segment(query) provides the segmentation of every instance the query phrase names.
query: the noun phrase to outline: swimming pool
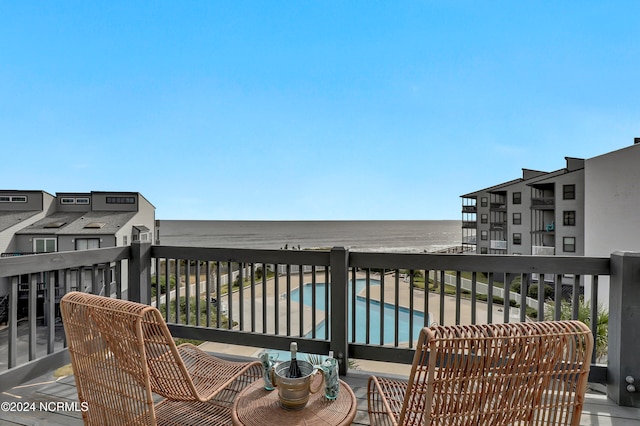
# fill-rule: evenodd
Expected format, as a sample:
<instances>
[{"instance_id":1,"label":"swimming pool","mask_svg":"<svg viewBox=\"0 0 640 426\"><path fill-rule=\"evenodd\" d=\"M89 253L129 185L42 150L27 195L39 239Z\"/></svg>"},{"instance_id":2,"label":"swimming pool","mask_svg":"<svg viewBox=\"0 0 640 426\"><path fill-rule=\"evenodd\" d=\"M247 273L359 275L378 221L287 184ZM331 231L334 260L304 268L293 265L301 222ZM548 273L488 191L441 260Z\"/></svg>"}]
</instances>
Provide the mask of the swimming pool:
<instances>
[{"instance_id":1,"label":"swimming pool","mask_svg":"<svg viewBox=\"0 0 640 426\"><path fill-rule=\"evenodd\" d=\"M356 296L355 313L356 317L355 342L360 343L366 343L366 297ZM380 329L381 307L378 301L370 300L369 321L369 344L380 344ZM395 305L386 303L382 312L384 320L384 344L393 344L395 340ZM410 337L410 313L408 309L400 307L398 311L398 342L408 342ZM316 309L326 312L325 299L326 283L316 283ZM424 313L413 311L413 326L412 335L415 343L424 324ZM305 283L303 287L303 301L305 306L312 306L313 284ZM352 306L352 292L350 283L348 303L349 327L348 341L353 341L353 332L351 324ZM316 327L316 336L323 338L325 334L326 325L324 321ZM357 279L356 284L356 295L366 287L366 279ZM298 303L300 298L299 289L291 291L291 300ZM370 280L372 286L380 285L378 280ZM307 337L311 337L310 333Z\"/></svg>"}]
</instances>

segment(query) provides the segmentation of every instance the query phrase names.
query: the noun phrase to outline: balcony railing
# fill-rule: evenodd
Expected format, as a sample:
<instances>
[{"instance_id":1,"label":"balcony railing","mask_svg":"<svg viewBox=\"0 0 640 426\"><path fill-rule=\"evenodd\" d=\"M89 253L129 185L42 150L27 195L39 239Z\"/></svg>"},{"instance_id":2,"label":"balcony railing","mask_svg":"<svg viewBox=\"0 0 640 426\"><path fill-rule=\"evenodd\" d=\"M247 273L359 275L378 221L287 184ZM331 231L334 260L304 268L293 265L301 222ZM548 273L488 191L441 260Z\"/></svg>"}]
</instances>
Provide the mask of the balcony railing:
<instances>
[{"instance_id":1,"label":"balcony railing","mask_svg":"<svg viewBox=\"0 0 640 426\"><path fill-rule=\"evenodd\" d=\"M477 221L463 221L462 224L462 228L464 228L475 229L477 225Z\"/></svg>"},{"instance_id":2,"label":"balcony railing","mask_svg":"<svg viewBox=\"0 0 640 426\"><path fill-rule=\"evenodd\" d=\"M494 250L507 250L507 241L499 240L491 240L490 243L490 248Z\"/></svg>"},{"instance_id":3,"label":"balcony railing","mask_svg":"<svg viewBox=\"0 0 640 426\"><path fill-rule=\"evenodd\" d=\"M470 236L463 236L462 241L463 244L473 244L473 245L477 244L477 237L476 235L472 235Z\"/></svg>"},{"instance_id":4,"label":"balcony railing","mask_svg":"<svg viewBox=\"0 0 640 426\"><path fill-rule=\"evenodd\" d=\"M532 246L532 255L544 255L551 256L555 255L555 247L543 246Z\"/></svg>"},{"instance_id":5,"label":"balcony railing","mask_svg":"<svg viewBox=\"0 0 640 426\"><path fill-rule=\"evenodd\" d=\"M462 213L476 213L477 211L477 206L475 205L463 205L462 208Z\"/></svg>"},{"instance_id":6,"label":"balcony railing","mask_svg":"<svg viewBox=\"0 0 640 426\"><path fill-rule=\"evenodd\" d=\"M553 197L535 197L531 198L531 208L534 209L553 209L555 204L555 198Z\"/></svg>"},{"instance_id":7,"label":"balcony railing","mask_svg":"<svg viewBox=\"0 0 640 426\"><path fill-rule=\"evenodd\" d=\"M607 366L597 364L595 355L589 381L607 385L609 395L617 404L640 406L637 393L627 391L626 376L640 377L640 345L634 321L640 314L639 253L613 253L610 258L580 257L378 253L351 252L342 248L323 251L257 250L157 246L135 242L133 246L0 259L0 277L9 287L8 323L0 342L6 342L0 354L0 387L4 390L31 379L69 361L58 313L56 292L60 295L74 288L157 305L161 310L175 337L284 350L295 340L303 352L326 353L331 349L340 360L341 374L347 373L350 358L410 364L416 342L413 331L434 321L442 324L523 321L561 318L563 294L568 286L572 295L571 316L577 319L582 308L579 302L585 283L591 286L585 302L591 318L598 316L598 294L601 287L610 292ZM45 283L44 309L39 309L35 284L28 293L28 313L26 321L18 321L18 288L23 275L33 276L33 282ZM528 295L529 310L520 307L512 289L505 304L502 288L520 282L520 297ZM530 287L538 281L553 283L554 297L545 301L543 286L538 286L537 297L531 297ZM589 324L598 339L598 323Z\"/></svg>"}]
</instances>

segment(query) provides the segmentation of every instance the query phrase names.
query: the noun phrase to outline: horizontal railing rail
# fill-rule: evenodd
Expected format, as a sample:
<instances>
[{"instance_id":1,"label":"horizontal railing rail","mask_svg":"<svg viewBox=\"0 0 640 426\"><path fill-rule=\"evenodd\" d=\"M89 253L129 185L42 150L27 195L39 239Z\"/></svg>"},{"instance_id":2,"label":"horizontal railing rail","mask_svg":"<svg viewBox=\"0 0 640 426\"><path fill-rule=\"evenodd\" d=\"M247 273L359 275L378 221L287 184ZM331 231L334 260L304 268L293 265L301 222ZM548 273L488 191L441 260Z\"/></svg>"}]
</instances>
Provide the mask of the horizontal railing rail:
<instances>
[{"instance_id":1,"label":"horizontal railing rail","mask_svg":"<svg viewBox=\"0 0 640 426\"><path fill-rule=\"evenodd\" d=\"M175 337L286 351L291 341L298 341L302 351L322 354L332 350L341 361L341 373L347 373L351 359L411 363L419 328L433 324L532 321L547 319L580 318L585 312L597 342L603 338L601 327L589 318L599 318L599 290L610 290L609 334L600 348L608 358L609 367L598 364L595 354L590 381L608 384L614 399L625 405L635 404L635 400L621 390L626 375L636 374L638 361L628 355L637 351L638 339L629 337L628 318L612 309L629 313L626 299L617 296L638 292L638 256L614 253L611 258L587 257L351 252L342 248L327 250L266 250L156 246L137 242L130 247L0 258L0 278L9 289L8 324L8 351L0 354L0 362L7 359L7 372L0 371L0 381L4 387L48 366L68 359L62 337L58 340L57 303L63 294L73 289L126 298L158 306ZM18 321L18 287L28 283L27 317ZM37 350L40 331L44 333L44 356ZM44 301L38 299L38 283L44 286ZM23 346L26 360L16 356ZM504 300L506 287L510 290L508 300ZM527 299L528 308L518 303Z\"/></svg>"},{"instance_id":2,"label":"horizontal railing rail","mask_svg":"<svg viewBox=\"0 0 640 426\"><path fill-rule=\"evenodd\" d=\"M539 297L526 297L530 285L546 274L544 281L558 282L556 295L564 295L562 275L596 276L609 274L609 258L599 258L485 255L481 256L459 256L423 254L345 252L348 275L339 287L330 281L331 252L266 250L180 248L159 246L151 248L160 282L173 275L177 281L189 282L188 287L181 282L172 293L157 291L165 305L174 304L173 311L165 309L166 318L178 337L195 338L190 329L181 329L181 316L183 325L201 327L200 316L192 318L191 312L179 313L181 306L175 302L181 297L189 299L195 296L194 305L182 303L182 309L199 311L204 306L202 322L205 326L197 331L197 338L232 343L244 342L249 345L264 346L285 350L292 339L302 340L301 345L311 352L323 353L335 343L330 333L334 323L347 324L348 342L336 352L359 358L382 361L410 362L417 328L430 324L429 318L445 324L445 304L452 299L452 323L460 323L462 315L467 315L472 323L479 321L479 304L487 305L484 322L499 320L493 312L494 297L504 297L504 290L491 285L501 274L526 282L519 290L525 293L509 297L518 304L524 294L530 308L538 310L531 319L525 309L513 308L507 303L500 321L542 320L549 305L560 313L561 298L557 296L555 304L544 304L544 285L539 288ZM437 293L438 303L430 305L423 288L415 287L414 271L422 271L422 276L436 277L434 286L429 292L432 296ZM220 273L221 266L238 263L235 279L242 279L244 284L233 289ZM333 290L339 291L348 304L345 309L327 309ZM461 271L477 274L488 273L489 283L481 283L475 278L461 279ZM470 292L469 313L465 314L461 308L463 292ZM452 280L456 283L453 297L446 295L444 286ZM571 281L573 295L577 301L582 284ZM263 274L256 280L256 270L277 272L270 278ZM214 310L206 303L214 294L218 305ZM230 319L221 321L221 306ZM407 319L402 322L407 329L401 331L399 323L401 317ZM481 294L486 302L477 300ZM179 261L185 264L176 269ZM200 277L192 283L192 276ZM331 282L331 290L325 285Z\"/></svg>"},{"instance_id":3,"label":"horizontal railing rail","mask_svg":"<svg viewBox=\"0 0 640 426\"><path fill-rule=\"evenodd\" d=\"M555 198L553 197L532 197L531 200L531 205L532 207L545 206L551 206L555 204Z\"/></svg>"},{"instance_id":4,"label":"horizontal railing rail","mask_svg":"<svg viewBox=\"0 0 640 426\"><path fill-rule=\"evenodd\" d=\"M292 292L304 282L305 277L316 281L320 275L327 283L331 254L327 251L231 249L153 246L151 255L153 259L155 273L152 278L152 293L157 296L149 301L160 307L173 334L178 337L284 350L296 339L306 352L327 353L330 345L327 335L315 336L313 324L320 320L317 316L322 310L315 306L308 311L299 308L303 300L292 300ZM166 284L174 281L168 291ZM165 290L161 288L161 282L165 282ZM294 294L304 298L303 292Z\"/></svg>"}]
</instances>

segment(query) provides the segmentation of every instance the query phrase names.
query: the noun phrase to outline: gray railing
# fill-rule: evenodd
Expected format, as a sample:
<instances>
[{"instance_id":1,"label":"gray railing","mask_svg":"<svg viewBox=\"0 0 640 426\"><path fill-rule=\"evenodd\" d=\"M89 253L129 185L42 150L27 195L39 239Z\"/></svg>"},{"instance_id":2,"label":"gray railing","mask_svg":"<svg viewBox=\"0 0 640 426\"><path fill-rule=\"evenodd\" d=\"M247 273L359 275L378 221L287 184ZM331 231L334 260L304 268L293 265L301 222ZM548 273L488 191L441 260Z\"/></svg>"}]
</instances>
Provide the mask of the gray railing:
<instances>
[{"instance_id":1,"label":"gray railing","mask_svg":"<svg viewBox=\"0 0 640 426\"><path fill-rule=\"evenodd\" d=\"M531 199L531 204L532 208L545 207L553 206L555 203L555 198L553 197L534 197L532 198Z\"/></svg>"},{"instance_id":2,"label":"gray railing","mask_svg":"<svg viewBox=\"0 0 640 426\"><path fill-rule=\"evenodd\" d=\"M640 316L640 253L613 253L610 258L581 257L376 253L351 252L341 248L323 251L256 250L158 246L140 243L128 247L5 258L0 259L0 277L9 288L8 321L0 342L6 349L0 352L0 387L5 389L39 375L52 367L69 361L57 312L57 302L62 294L73 289L126 298L157 306L162 310L174 337L286 350L294 339L306 353L326 353L331 349L341 360L341 373L347 373L350 358L392 362L411 363L416 340L415 330L435 322L444 324L522 321L534 321L547 318L560 319L563 308L563 295L572 294L569 315L576 319L581 315L580 297L586 284L590 286L587 309L590 318L598 318L598 291L605 288L609 293L609 313L607 366L593 363L590 382L607 384L608 395L618 404L639 406L638 393L627 390L626 377L640 378L640 340L635 323ZM520 297L531 296L531 286L540 282L552 287L554 296L545 301L545 286L538 284L537 308L520 309L516 301L505 302L498 297L503 288L517 282L520 287ZM28 314L24 319L19 318L19 287L29 283L26 306ZM602 340L602 332L593 320L590 327L598 339ZM36 283L44 284L44 297L39 300Z\"/></svg>"}]
</instances>

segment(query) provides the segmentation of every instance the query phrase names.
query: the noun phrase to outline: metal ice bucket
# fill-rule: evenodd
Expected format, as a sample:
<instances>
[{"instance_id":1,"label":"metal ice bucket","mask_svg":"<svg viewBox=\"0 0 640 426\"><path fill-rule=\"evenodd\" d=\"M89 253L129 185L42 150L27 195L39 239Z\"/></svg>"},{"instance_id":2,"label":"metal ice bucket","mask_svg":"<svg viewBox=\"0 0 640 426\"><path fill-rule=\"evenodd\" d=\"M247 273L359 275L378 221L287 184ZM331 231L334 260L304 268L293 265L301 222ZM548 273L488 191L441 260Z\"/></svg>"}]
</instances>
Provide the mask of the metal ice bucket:
<instances>
[{"instance_id":1,"label":"metal ice bucket","mask_svg":"<svg viewBox=\"0 0 640 426\"><path fill-rule=\"evenodd\" d=\"M320 389L322 382L317 389L312 389L311 385L317 371L311 363L301 360L296 360L302 374L301 378L289 378L287 375L291 361L279 362L272 370L274 377L273 383L278 389L280 403L283 408L291 410L298 410L304 408L308 401L310 393L315 393Z\"/></svg>"}]
</instances>

